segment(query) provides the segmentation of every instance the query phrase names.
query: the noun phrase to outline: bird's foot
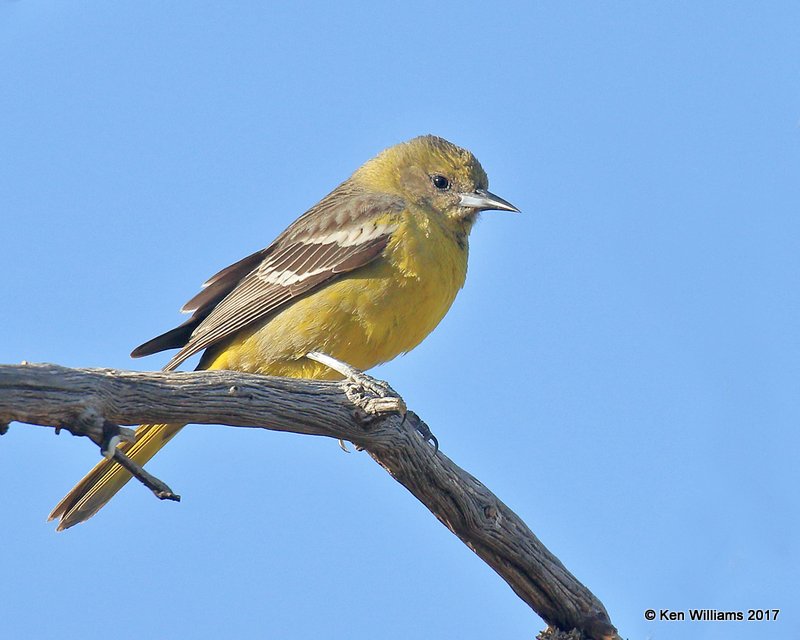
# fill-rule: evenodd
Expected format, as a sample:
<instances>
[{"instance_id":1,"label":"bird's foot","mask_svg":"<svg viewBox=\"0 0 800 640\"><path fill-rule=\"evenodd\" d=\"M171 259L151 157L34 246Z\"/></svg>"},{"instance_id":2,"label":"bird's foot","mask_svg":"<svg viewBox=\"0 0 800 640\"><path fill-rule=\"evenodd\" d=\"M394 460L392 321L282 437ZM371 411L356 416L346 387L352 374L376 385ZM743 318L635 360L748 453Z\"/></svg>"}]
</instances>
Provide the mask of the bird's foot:
<instances>
[{"instance_id":1,"label":"bird's foot","mask_svg":"<svg viewBox=\"0 0 800 640\"><path fill-rule=\"evenodd\" d=\"M342 374L345 378L345 393L354 405L360 410L357 416L364 424L368 424L377 418L385 414L397 413L402 416L404 423L407 416L407 407L401 396L386 382L372 377L346 363L321 352L310 352L307 357L321 363ZM438 441L426 424L415 416L413 423L416 429L426 442L431 442L434 447L434 454L438 449ZM339 445L346 451L348 451L341 440Z\"/></svg>"},{"instance_id":2,"label":"bird's foot","mask_svg":"<svg viewBox=\"0 0 800 640\"><path fill-rule=\"evenodd\" d=\"M343 375L345 379L345 391L348 397L364 414L359 416L365 423L384 414L397 413L404 417L407 410L405 402L387 382L376 379L344 362L320 352L310 352L307 357L323 364Z\"/></svg>"},{"instance_id":3,"label":"bird's foot","mask_svg":"<svg viewBox=\"0 0 800 640\"><path fill-rule=\"evenodd\" d=\"M406 403L387 382L374 378L354 368L346 378L345 391L349 399L364 412L362 419L366 422L385 414L396 413L404 417L407 411Z\"/></svg>"}]
</instances>

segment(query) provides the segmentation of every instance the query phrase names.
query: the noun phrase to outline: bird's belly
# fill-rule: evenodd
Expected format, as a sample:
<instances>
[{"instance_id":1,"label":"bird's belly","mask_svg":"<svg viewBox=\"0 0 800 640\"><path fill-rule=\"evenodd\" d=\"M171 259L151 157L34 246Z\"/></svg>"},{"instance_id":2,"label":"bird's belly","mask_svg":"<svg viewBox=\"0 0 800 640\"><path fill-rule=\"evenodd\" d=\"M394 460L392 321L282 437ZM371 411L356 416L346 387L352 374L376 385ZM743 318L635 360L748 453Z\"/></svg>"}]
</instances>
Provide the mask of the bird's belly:
<instances>
[{"instance_id":1,"label":"bird's belly","mask_svg":"<svg viewBox=\"0 0 800 640\"><path fill-rule=\"evenodd\" d=\"M450 307L466 276L466 258L462 267L458 262L429 265L410 275L386 260L380 260L352 274L344 276L319 290L298 299L266 321L240 332L213 349L208 368L222 368L274 375L323 379L341 377L324 366L303 356L312 351L321 351L360 369L368 369L414 348L435 328Z\"/></svg>"}]
</instances>

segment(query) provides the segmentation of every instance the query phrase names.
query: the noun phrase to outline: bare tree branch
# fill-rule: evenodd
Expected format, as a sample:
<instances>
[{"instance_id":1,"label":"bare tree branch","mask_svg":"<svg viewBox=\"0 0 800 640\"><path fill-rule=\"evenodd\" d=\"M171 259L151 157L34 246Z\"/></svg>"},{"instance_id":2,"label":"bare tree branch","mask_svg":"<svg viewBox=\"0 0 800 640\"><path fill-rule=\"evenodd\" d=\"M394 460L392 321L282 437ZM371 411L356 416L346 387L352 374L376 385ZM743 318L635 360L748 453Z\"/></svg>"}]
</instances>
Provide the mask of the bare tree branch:
<instances>
[{"instance_id":1,"label":"bare tree branch","mask_svg":"<svg viewBox=\"0 0 800 640\"><path fill-rule=\"evenodd\" d=\"M555 631L578 630L584 638L603 640L619 638L601 602L550 553L521 519L479 481L429 445L420 433L431 433L415 413L367 416L361 407L374 399L375 387L360 390L354 381L330 382L269 377L227 371L181 372L135 372L104 369L73 369L44 364L0 365L0 435L11 421L50 426L90 437L110 456L118 438L131 439L132 431L116 425L135 425L143 423L194 423L252 427L329 437L349 441L366 452L426 506L449 529L490 566ZM177 498L167 486L140 469L128 468L144 482L140 470L155 482L150 488L160 497Z\"/></svg>"}]
</instances>

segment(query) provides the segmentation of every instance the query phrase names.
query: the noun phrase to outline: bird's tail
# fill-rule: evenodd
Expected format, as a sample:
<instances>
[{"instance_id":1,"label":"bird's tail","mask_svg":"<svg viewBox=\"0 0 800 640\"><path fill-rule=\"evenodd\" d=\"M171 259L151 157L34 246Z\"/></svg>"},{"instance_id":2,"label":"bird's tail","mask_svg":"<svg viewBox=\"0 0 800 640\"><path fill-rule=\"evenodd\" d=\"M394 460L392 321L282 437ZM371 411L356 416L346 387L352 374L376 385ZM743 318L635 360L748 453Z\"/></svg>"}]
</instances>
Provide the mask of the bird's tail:
<instances>
[{"instance_id":1,"label":"bird's tail","mask_svg":"<svg viewBox=\"0 0 800 640\"><path fill-rule=\"evenodd\" d=\"M133 476L114 460L103 459L62 499L49 515L49 520L60 518L57 530L61 531L90 518L110 500ZM152 424L139 426L136 431L136 440L132 443L123 443L119 445L120 450L138 464L143 465L153 457L185 425L177 424Z\"/></svg>"}]
</instances>

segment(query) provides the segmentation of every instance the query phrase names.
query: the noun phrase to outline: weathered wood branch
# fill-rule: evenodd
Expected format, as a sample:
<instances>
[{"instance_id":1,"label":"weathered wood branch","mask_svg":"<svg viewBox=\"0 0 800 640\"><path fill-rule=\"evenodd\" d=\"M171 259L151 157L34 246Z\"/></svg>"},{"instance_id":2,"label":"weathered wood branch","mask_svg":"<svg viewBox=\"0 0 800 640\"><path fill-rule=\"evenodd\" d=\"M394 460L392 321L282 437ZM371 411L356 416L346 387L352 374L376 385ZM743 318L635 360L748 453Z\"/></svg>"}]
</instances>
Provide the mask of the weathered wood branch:
<instances>
[{"instance_id":1,"label":"weathered wood branch","mask_svg":"<svg viewBox=\"0 0 800 640\"><path fill-rule=\"evenodd\" d=\"M71 369L53 365L25 364L17 366L0 365L0 434L13 421L54 427L92 438L111 456L116 438L130 439L131 431L118 426L145 423L199 423L261 428L344 439L363 449L426 506L449 529L511 585L512 590L554 629L566 632L576 628L586 638L602 640L619 638L601 602L540 542L523 521L479 481L432 447L420 435L428 427L411 411L404 417L394 414L368 420L354 402L354 387L349 381L327 382L269 377L225 371L191 372L135 372L104 369Z\"/></svg>"}]
</instances>

